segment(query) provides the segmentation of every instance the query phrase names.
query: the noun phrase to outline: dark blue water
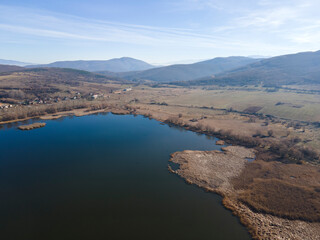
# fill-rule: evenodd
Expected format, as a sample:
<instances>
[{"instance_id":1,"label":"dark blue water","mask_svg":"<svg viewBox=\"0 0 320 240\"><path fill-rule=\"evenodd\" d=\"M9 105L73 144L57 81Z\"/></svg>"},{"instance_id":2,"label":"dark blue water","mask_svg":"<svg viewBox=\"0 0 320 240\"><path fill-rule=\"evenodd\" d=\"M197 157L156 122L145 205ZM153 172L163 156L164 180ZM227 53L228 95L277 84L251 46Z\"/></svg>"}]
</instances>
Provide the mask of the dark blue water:
<instances>
[{"instance_id":1,"label":"dark blue water","mask_svg":"<svg viewBox=\"0 0 320 240\"><path fill-rule=\"evenodd\" d=\"M170 153L187 149L194 150L207 150L220 149L214 145L214 140L188 131L163 125L156 121L141 117L110 115L94 115L77 118L68 118L56 121L47 121L46 127L30 131L20 131L14 127L0 130L0 239L9 240L60 240L137 239L151 239L155 240L174 239L200 239L250 239L246 230L230 212L222 207L220 197L211 193L206 193L199 188L187 184L179 177L168 172L167 167Z\"/></svg>"}]
</instances>

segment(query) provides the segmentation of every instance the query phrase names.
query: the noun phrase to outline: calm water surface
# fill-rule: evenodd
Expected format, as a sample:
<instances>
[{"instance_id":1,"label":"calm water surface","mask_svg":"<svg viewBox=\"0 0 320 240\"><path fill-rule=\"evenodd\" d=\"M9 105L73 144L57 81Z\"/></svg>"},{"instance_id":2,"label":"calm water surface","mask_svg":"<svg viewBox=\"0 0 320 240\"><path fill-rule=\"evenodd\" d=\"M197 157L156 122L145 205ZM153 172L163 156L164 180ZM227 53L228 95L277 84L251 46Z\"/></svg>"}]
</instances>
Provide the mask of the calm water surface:
<instances>
[{"instance_id":1,"label":"calm water surface","mask_svg":"<svg viewBox=\"0 0 320 240\"><path fill-rule=\"evenodd\" d=\"M221 206L221 198L214 194L208 193L194 186L188 185L179 177L168 172L167 167L170 153L183 150L208 150L219 149L214 143L213 139L177 128L161 125L158 121L132 116L118 116L111 114L69 118L57 121L47 121L47 127L30 131L19 131L15 127L2 129L0 133L0 239L9 240L51 240L146 239L160 240L171 239L177 240L236 239L250 239L248 233L235 217Z\"/></svg>"}]
</instances>

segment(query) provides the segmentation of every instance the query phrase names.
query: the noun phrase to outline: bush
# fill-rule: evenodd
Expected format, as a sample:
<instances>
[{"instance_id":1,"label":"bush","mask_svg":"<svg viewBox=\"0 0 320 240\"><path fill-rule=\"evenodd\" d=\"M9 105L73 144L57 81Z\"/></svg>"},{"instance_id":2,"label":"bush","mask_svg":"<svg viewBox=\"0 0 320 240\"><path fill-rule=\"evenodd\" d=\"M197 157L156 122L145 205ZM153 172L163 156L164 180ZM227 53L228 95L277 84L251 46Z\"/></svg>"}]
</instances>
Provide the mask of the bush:
<instances>
[{"instance_id":1,"label":"bush","mask_svg":"<svg viewBox=\"0 0 320 240\"><path fill-rule=\"evenodd\" d=\"M273 136L273 130L268 130L268 136L271 137Z\"/></svg>"}]
</instances>

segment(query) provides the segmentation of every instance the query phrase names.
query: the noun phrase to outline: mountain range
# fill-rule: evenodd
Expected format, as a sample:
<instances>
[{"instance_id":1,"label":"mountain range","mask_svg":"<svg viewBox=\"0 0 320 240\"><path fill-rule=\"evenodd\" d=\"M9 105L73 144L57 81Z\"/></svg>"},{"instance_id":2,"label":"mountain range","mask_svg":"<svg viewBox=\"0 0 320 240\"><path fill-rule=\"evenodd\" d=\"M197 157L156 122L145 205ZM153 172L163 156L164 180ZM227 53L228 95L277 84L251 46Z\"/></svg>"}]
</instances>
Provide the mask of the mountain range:
<instances>
[{"instance_id":1,"label":"mountain range","mask_svg":"<svg viewBox=\"0 0 320 240\"><path fill-rule=\"evenodd\" d=\"M128 80L135 81L150 80L148 81L163 82L186 81L211 75L217 74L253 63L259 61L259 59L255 59L244 57L227 57L225 58L216 58L192 64L180 64L162 67L154 68L148 70L136 72L132 72L116 74L116 76L124 78ZM99 72L109 75L113 73L107 72Z\"/></svg>"},{"instance_id":2,"label":"mountain range","mask_svg":"<svg viewBox=\"0 0 320 240\"><path fill-rule=\"evenodd\" d=\"M32 65L26 66L29 68L48 67L65 68L69 68L93 72L103 71L118 72L141 71L153 68L155 67L143 61L132 58L124 57L122 58L118 58L107 60L87 60L89 61L84 60L72 61L60 61L48 64L36 65Z\"/></svg>"},{"instance_id":3,"label":"mountain range","mask_svg":"<svg viewBox=\"0 0 320 240\"><path fill-rule=\"evenodd\" d=\"M193 81L176 83L180 85L253 85L261 84L265 86L277 86L297 84L320 84L320 51L315 52L305 52L274 57L268 59L264 59L242 67L221 73L216 76L209 76Z\"/></svg>"},{"instance_id":4,"label":"mountain range","mask_svg":"<svg viewBox=\"0 0 320 240\"><path fill-rule=\"evenodd\" d=\"M304 52L263 59L257 59L246 57L236 57L216 58L191 64L179 64L162 67L156 67L140 60L129 58L125 58L113 59L105 61L71 61L57 62L45 65L27 66L29 68L42 68L52 69L57 72L59 68L68 68L75 69L81 70L85 69L96 74L96 77L104 75L108 78L112 78L123 81L151 81L161 83L169 83L177 85L189 86L196 85L236 85L241 86L248 85L279 86L297 84L320 84L320 51L314 52ZM9 65L0 65L0 72L20 71L25 68ZM50 72L51 76L54 73Z\"/></svg>"}]
</instances>

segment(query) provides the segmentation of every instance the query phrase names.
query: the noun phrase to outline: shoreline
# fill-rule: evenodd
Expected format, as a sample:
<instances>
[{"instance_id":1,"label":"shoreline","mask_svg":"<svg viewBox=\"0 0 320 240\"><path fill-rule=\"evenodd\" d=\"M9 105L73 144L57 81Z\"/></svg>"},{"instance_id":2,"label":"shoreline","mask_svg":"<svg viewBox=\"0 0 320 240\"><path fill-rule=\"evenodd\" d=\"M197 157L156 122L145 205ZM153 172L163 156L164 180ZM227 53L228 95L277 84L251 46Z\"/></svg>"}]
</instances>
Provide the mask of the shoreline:
<instances>
[{"instance_id":1,"label":"shoreline","mask_svg":"<svg viewBox=\"0 0 320 240\"><path fill-rule=\"evenodd\" d=\"M232 188L226 188L223 190L202 183L198 184L187 175L181 175L177 172L179 169L175 171L168 164L168 170L173 173L177 174L190 184L194 184L210 192L221 195L223 199L222 203L225 208L232 211L234 215L238 217L240 221L246 228L254 239L286 239L289 235L289 239L319 239L316 237L320 236L320 224L318 227L318 223L308 223L304 221L290 220L262 213L257 213L253 211L243 203L236 201L233 194L229 194L232 192ZM20 122L32 119L38 118L42 120L52 120L70 116L83 116L100 113L109 113L120 115L141 115L168 125L175 125L183 128L187 130L203 134L216 136L194 126L188 126L178 123L172 123L167 120L167 118L155 117L156 113L148 114L142 109L119 106L109 106L105 108L97 110L93 110L89 108L75 109L70 111L60 112L53 114L48 114L41 116L32 117L25 119L19 119L6 122L0 122L0 124L4 124L16 122ZM303 232L305 237L319 229L319 235L312 235L312 237L307 237L303 238L293 235L290 236L292 229L298 229L300 233ZM253 148L248 149L248 148L233 146L229 146L221 153L225 154L233 148L237 150L231 154L242 152L246 149L250 151L254 151ZM242 163L241 165L234 164L240 168L237 170L242 170L247 163L247 159L243 159L241 155ZM279 232L277 233L286 234L283 238L275 237L275 228ZM246 151L245 157L251 158L255 157L253 152L249 153ZM191 155L195 152L200 152L199 154L203 153L199 151L183 151L182 153L186 152ZM226 143L232 144L232 140L224 139ZM172 154L170 162L175 155L179 154L179 152ZM282 224L287 227L283 228L282 229ZM227 171L220 171L223 174ZM309 230L306 233L304 229ZM239 148L243 148L241 152ZM166 117L170 116L168 113ZM237 175L233 175L234 178Z\"/></svg>"},{"instance_id":2,"label":"shoreline","mask_svg":"<svg viewBox=\"0 0 320 240\"><path fill-rule=\"evenodd\" d=\"M168 170L172 173L176 174L184 180L188 184L193 184L205 190L219 195L223 198L222 205L233 213L247 229L253 239L261 240L264 239L290 239L313 240L320 239L320 222L311 222L299 220L290 220L286 218L281 218L268 213L261 213L254 211L248 206L238 199L238 195L241 194L241 190L236 189L232 181L240 176L250 163L246 158L252 158L254 151L243 147L233 146L224 147L222 152L216 150L212 151L192 151L188 150L172 153L169 161L179 165L180 167L174 171L168 163Z\"/></svg>"}]
</instances>

